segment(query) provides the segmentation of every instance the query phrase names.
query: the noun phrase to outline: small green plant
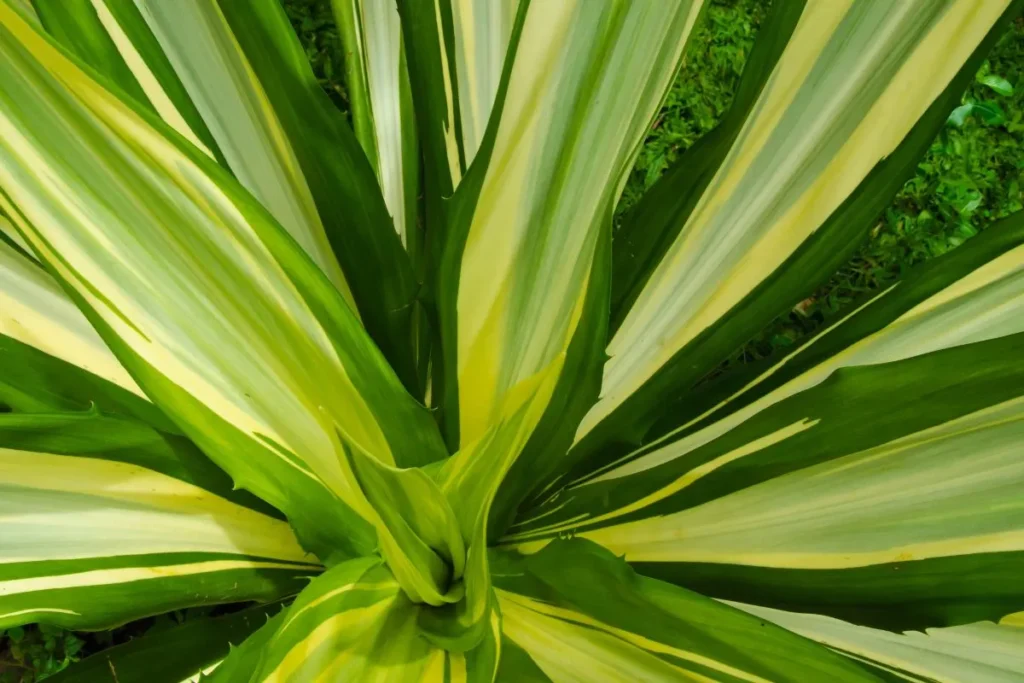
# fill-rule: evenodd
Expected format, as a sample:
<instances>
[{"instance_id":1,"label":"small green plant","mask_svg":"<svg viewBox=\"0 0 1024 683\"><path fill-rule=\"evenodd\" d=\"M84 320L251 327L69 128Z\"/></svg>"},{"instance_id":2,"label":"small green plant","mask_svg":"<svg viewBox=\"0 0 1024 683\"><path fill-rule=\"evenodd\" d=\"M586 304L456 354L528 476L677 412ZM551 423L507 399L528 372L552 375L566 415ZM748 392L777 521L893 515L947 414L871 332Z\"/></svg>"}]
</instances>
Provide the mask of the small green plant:
<instances>
[{"instance_id":1,"label":"small green plant","mask_svg":"<svg viewBox=\"0 0 1024 683\"><path fill-rule=\"evenodd\" d=\"M32 683L60 671L79 659L79 653L84 643L79 637L62 629L44 624L34 627L25 627L17 626L0 633L0 683Z\"/></svg>"},{"instance_id":2,"label":"small green plant","mask_svg":"<svg viewBox=\"0 0 1024 683\"><path fill-rule=\"evenodd\" d=\"M143 617L248 601L249 608L159 619L160 627L73 664L51 678L54 683L398 681L1005 681L1024 675L1024 515L1019 496L1024 477L1024 214L1015 214L864 298L811 335L760 363L721 365L850 258L943 128L993 45L1024 4L1017 0L775 0L742 64L732 101L675 150L650 147L648 176L612 230L620 195L696 29L718 16L699 0L335 1L346 88L325 94L304 50L278 0L0 0L0 249L0 629L32 624L101 631ZM1002 98L1014 81L982 72L980 85ZM351 125L329 98L347 103Z\"/></svg>"}]
</instances>

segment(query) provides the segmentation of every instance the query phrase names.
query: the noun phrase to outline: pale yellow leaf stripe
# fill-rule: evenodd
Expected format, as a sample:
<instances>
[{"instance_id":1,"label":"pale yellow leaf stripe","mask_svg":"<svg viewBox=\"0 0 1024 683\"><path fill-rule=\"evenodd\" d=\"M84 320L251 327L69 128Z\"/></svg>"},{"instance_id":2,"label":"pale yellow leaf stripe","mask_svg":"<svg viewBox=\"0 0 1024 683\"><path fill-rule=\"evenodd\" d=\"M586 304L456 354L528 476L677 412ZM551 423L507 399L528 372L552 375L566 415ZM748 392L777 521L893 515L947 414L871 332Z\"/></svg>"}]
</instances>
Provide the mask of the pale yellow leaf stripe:
<instances>
[{"instance_id":1,"label":"pale yellow leaf stripe","mask_svg":"<svg viewBox=\"0 0 1024 683\"><path fill-rule=\"evenodd\" d=\"M143 398L143 392L129 375L80 311L59 286L47 273L0 240L0 334L9 337L90 372Z\"/></svg>"},{"instance_id":2,"label":"pale yellow leaf stripe","mask_svg":"<svg viewBox=\"0 0 1024 683\"><path fill-rule=\"evenodd\" d=\"M898 361L936 351L1024 332L1024 245L1007 252L920 303L878 332L859 341L728 416L682 438L677 435L777 373L835 331L842 329L842 324L865 308L899 290L899 284L882 292L843 318L830 328L769 369L731 396L645 448L647 453L624 464L611 466L607 471L585 483L594 483L624 477L682 457L721 436L765 409L801 392L817 386L839 368L873 365Z\"/></svg>"},{"instance_id":3,"label":"pale yellow leaf stripe","mask_svg":"<svg viewBox=\"0 0 1024 683\"><path fill-rule=\"evenodd\" d=\"M496 593L502 614L504 634L529 654L534 661L554 683L566 683L578 681L651 681L684 679L709 680L698 673L660 658L654 654L667 655L750 683L768 683L766 679L697 653L668 645L610 625L583 614L499 589Z\"/></svg>"},{"instance_id":4,"label":"pale yellow leaf stripe","mask_svg":"<svg viewBox=\"0 0 1024 683\"><path fill-rule=\"evenodd\" d=\"M300 546L288 524L222 498L196 486L136 465L93 458L0 449L3 495L0 499L0 564L20 562L171 553L225 553L306 564L316 562Z\"/></svg>"},{"instance_id":5,"label":"pale yellow leaf stripe","mask_svg":"<svg viewBox=\"0 0 1024 683\"><path fill-rule=\"evenodd\" d=\"M345 498L353 494L336 456L333 424L320 415L323 408L341 422L350 438L387 463L392 460L390 449L372 413L351 382L327 334L283 270L228 194L180 149L145 124L136 113L89 78L6 7L0 5L0 21L10 33L0 48L8 61L8 73L45 66L54 86L26 91L18 106L0 109L0 181L8 195L0 200L34 248L135 353L226 421L260 441L270 439L299 455L319 479ZM45 141L28 132L46 116L56 117ZM64 124L73 121L88 121L80 131Z\"/></svg>"},{"instance_id":6,"label":"pale yellow leaf stripe","mask_svg":"<svg viewBox=\"0 0 1024 683\"><path fill-rule=\"evenodd\" d=\"M395 228L405 245L407 240L406 209L409 198L407 194L416 190L405 186L406 162L403 153L403 133L416 124L412 121L403 121L401 105L402 71L400 58L403 50L400 18L395 4L373 0L353 0L358 4L357 19L362 19L356 36L362 49L373 121L376 155L374 164L385 201L394 223Z\"/></svg>"},{"instance_id":7,"label":"pale yellow leaf stripe","mask_svg":"<svg viewBox=\"0 0 1024 683\"><path fill-rule=\"evenodd\" d=\"M566 348L579 320L599 231L604 227L641 140L677 68L687 38L702 4L699 0L668 3L624 3L610 10L605 3L570 0L532 3L527 11L492 151L473 214L461 264L457 307L458 313L457 364L461 434L464 442L478 439L497 416L505 393L525 378L532 376ZM603 51L599 67L590 55Z\"/></svg>"},{"instance_id":8,"label":"pale yellow leaf stripe","mask_svg":"<svg viewBox=\"0 0 1024 683\"><path fill-rule=\"evenodd\" d=\"M458 132L455 121L455 97L451 71L444 37L445 33L443 24L441 3L447 0L433 0L435 12L436 31L439 37L438 46L440 58L446 110L446 119L442 124L446 155L453 188L457 187L462 178L463 169L459 151Z\"/></svg>"},{"instance_id":9,"label":"pale yellow leaf stripe","mask_svg":"<svg viewBox=\"0 0 1024 683\"><path fill-rule=\"evenodd\" d=\"M130 71L151 104L162 119L177 132L207 155L213 157L212 153L193 131L173 102L106 4L108 0L90 0L98 18Z\"/></svg>"},{"instance_id":10,"label":"pale yellow leaf stripe","mask_svg":"<svg viewBox=\"0 0 1024 683\"><path fill-rule=\"evenodd\" d=\"M1018 494L1024 485L1024 461L1019 454L1024 439L1024 397L1005 402L888 443L762 482L681 512L605 527L580 534L635 562L703 562L806 569L838 569L949 556L1024 550L1024 499Z\"/></svg>"},{"instance_id":11,"label":"pale yellow leaf stripe","mask_svg":"<svg viewBox=\"0 0 1024 683\"><path fill-rule=\"evenodd\" d=\"M583 422L577 435L580 439L658 371L673 355L737 304L805 242L855 189L877 163L893 151L930 104L941 93L1004 10L1009 0L809 0L791 39L727 157L661 263L656 268L609 345L600 400Z\"/></svg>"},{"instance_id":12,"label":"pale yellow leaf stripe","mask_svg":"<svg viewBox=\"0 0 1024 683\"><path fill-rule=\"evenodd\" d=\"M852 658L872 663L909 680L945 683L1019 683L1024 680L1024 630L986 622L943 628L932 628L922 632L897 633L855 625L834 618L813 614L795 613L753 605L725 602L730 605L825 645Z\"/></svg>"},{"instance_id":13,"label":"pale yellow leaf stripe","mask_svg":"<svg viewBox=\"0 0 1024 683\"><path fill-rule=\"evenodd\" d=\"M420 680L420 674L428 663L429 647L417 635L415 623L415 609L406 609L406 618L396 623L387 619L394 611L409 607L401 596L377 602L365 607L346 610L324 621L289 651L275 669L261 679L263 683L297 683L308 680ZM408 648L410 639L416 639L423 643L416 656L389 659L376 651L390 646L396 649ZM386 621L391 628L386 641L379 640L379 632Z\"/></svg>"},{"instance_id":14,"label":"pale yellow leaf stripe","mask_svg":"<svg viewBox=\"0 0 1024 683\"><path fill-rule=\"evenodd\" d=\"M0 620L5 620L32 614L60 614L74 616L81 616L81 614L72 610L53 608L30 608L7 613L0 613Z\"/></svg>"},{"instance_id":15,"label":"pale yellow leaf stripe","mask_svg":"<svg viewBox=\"0 0 1024 683\"><path fill-rule=\"evenodd\" d=\"M321 567L317 565L304 566L285 563L245 560L218 560L173 565L101 569L78 573L36 577L27 579L0 581L0 598L21 594L34 592L120 584L151 579L177 578L202 574L235 570L249 570L276 569L297 571L307 569L312 572L321 571Z\"/></svg>"},{"instance_id":16,"label":"pale yellow leaf stripe","mask_svg":"<svg viewBox=\"0 0 1024 683\"><path fill-rule=\"evenodd\" d=\"M349 287L333 253L304 174L267 96L217 4L200 0L134 0L137 6L169 59L234 174L268 209L314 260L346 298L353 312L357 312Z\"/></svg>"},{"instance_id":17,"label":"pale yellow leaf stripe","mask_svg":"<svg viewBox=\"0 0 1024 683\"><path fill-rule=\"evenodd\" d=\"M463 147L467 164L471 163L479 148L489 120L497 92L513 25L520 0L450 0L455 38L454 50L458 89L460 119Z\"/></svg>"},{"instance_id":18,"label":"pale yellow leaf stripe","mask_svg":"<svg viewBox=\"0 0 1024 683\"><path fill-rule=\"evenodd\" d=\"M582 524L591 525L624 516L650 506L679 492L705 476L730 463L784 441L793 436L814 427L819 421L805 419L759 438L692 469L656 491L611 512L595 516L582 515L546 527L536 528L524 533L510 535L506 540L519 542L539 536L548 536L561 531L567 531ZM539 516L526 521L535 521Z\"/></svg>"},{"instance_id":19,"label":"pale yellow leaf stripe","mask_svg":"<svg viewBox=\"0 0 1024 683\"><path fill-rule=\"evenodd\" d=\"M370 592L385 591L391 589L396 593L400 587L397 581L388 581L371 583L353 582L327 592L316 599L306 604L300 610L290 610L287 621L280 627L279 632L283 632L302 615L326 601L343 594L351 592Z\"/></svg>"}]
</instances>

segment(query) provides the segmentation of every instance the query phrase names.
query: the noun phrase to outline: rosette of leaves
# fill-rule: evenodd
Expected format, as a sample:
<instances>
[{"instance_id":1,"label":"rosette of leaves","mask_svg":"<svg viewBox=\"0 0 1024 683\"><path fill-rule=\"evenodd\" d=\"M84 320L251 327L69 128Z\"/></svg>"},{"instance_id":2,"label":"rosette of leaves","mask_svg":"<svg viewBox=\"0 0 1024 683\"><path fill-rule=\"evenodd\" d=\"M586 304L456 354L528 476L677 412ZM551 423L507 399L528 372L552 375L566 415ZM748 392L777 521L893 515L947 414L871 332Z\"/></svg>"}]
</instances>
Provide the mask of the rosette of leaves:
<instances>
[{"instance_id":1,"label":"rosette of leaves","mask_svg":"<svg viewBox=\"0 0 1024 683\"><path fill-rule=\"evenodd\" d=\"M321 91L277 0L3 0L0 4L0 207L6 215L0 263L0 628L35 622L76 629L104 629L140 617L201 605L253 602L254 608L186 623L93 656L59 674L64 681L590 681L1020 680L1024 673L1024 218L1013 216L870 298L785 355L702 382L731 353L845 262L924 152L1020 2L995 0L777 0L765 19L727 116L639 200L613 236L611 218L630 167L702 15L702 0L338 0L352 126Z\"/></svg>"}]
</instances>

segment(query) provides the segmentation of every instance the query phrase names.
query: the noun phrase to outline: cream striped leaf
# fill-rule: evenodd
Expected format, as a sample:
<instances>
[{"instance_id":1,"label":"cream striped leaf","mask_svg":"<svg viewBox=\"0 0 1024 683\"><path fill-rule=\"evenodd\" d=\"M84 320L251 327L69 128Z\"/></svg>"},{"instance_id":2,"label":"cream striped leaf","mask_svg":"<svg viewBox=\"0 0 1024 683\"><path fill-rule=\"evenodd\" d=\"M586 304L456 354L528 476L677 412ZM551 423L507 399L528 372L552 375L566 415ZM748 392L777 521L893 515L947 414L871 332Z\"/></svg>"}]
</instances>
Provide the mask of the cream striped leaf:
<instances>
[{"instance_id":1,"label":"cream striped leaf","mask_svg":"<svg viewBox=\"0 0 1024 683\"><path fill-rule=\"evenodd\" d=\"M191 484L129 462L0 448L0 468L4 473L0 513L0 628L39 621L71 628L108 628L135 618L194 605L249 600L269 600L300 591L307 577L320 572L319 564L301 548L288 524L231 502Z\"/></svg>"},{"instance_id":2,"label":"cream striped leaf","mask_svg":"<svg viewBox=\"0 0 1024 683\"><path fill-rule=\"evenodd\" d=\"M754 377L647 446L622 458L623 463L611 464L594 481L609 480L651 468L680 457L726 433L772 405L821 384L838 369L892 362L935 351L1024 332L1024 216L1014 216L993 227L992 232L960 251L940 259L888 289L882 290L791 354L765 368ZM883 325L866 335L861 332L874 315Z\"/></svg>"},{"instance_id":3,"label":"cream striped leaf","mask_svg":"<svg viewBox=\"0 0 1024 683\"><path fill-rule=\"evenodd\" d=\"M667 253L651 275L609 344L601 399L581 425L577 438L582 438L649 380L678 352L770 277L832 215L880 161L893 151L984 38L1009 4L1009 0L911 0L895 3L884 0L809 0L786 48L726 158Z\"/></svg>"},{"instance_id":4,"label":"cream striped leaf","mask_svg":"<svg viewBox=\"0 0 1024 683\"><path fill-rule=\"evenodd\" d=\"M408 251L415 253L419 248L416 222L419 172L418 146L406 58L397 6L393 3L370 0L332 0L348 57L345 62L349 98L355 133L375 170L396 229Z\"/></svg>"},{"instance_id":5,"label":"cream striped leaf","mask_svg":"<svg viewBox=\"0 0 1024 683\"><path fill-rule=\"evenodd\" d=\"M783 410L781 422L766 416L774 407L816 389L825 397L837 393L823 384L839 370L871 367L1024 332L1024 216L1014 216L996 225L983 236L962 248L925 266L892 287L869 298L867 302L784 357L745 375L692 395L690 413L674 418L683 423L648 445L607 464L589 462L564 495L553 485L547 502L521 517L513 536L562 532L574 527L632 515L678 495L685 498L689 486L731 462L815 428L817 408L796 416ZM730 436L745 425L760 419L771 425L749 437L730 441ZM616 488L618 492L601 507L608 512L600 516L573 498L597 500ZM734 445L718 452L714 443L725 440ZM639 489L624 483L644 480ZM719 452L713 459L701 454Z\"/></svg>"},{"instance_id":6,"label":"cream striped leaf","mask_svg":"<svg viewBox=\"0 0 1024 683\"><path fill-rule=\"evenodd\" d=\"M373 530L355 511L362 503L339 461L333 424L336 419L349 438L386 463L418 464L443 454L437 430L427 412L409 396L335 290L270 216L208 158L158 132L163 124L111 95L4 5L0 7L0 49L4 54L0 156L0 203L35 249L73 293L77 303L139 384L234 479L287 513L308 542L325 555L373 549Z\"/></svg>"},{"instance_id":7,"label":"cream striped leaf","mask_svg":"<svg viewBox=\"0 0 1024 683\"><path fill-rule=\"evenodd\" d=\"M1024 505L1016 494L1024 483L1024 465L1018 456L1024 439L1024 398L1018 397L873 448L780 476L679 513L585 534L636 562L685 561L806 569L842 569L978 553L1024 551ZM813 423L801 427L813 431Z\"/></svg>"},{"instance_id":8,"label":"cream striped leaf","mask_svg":"<svg viewBox=\"0 0 1024 683\"><path fill-rule=\"evenodd\" d=\"M462 187L456 198L459 235L450 246L457 261L458 283L442 283L442 315L457 319L452 384L458 386L458 429L463 443L477 440L497 416L504 396L518 383L538 372L567 348L580 318L598 237L609 225L611 212L638 146L680 61L683 47L703 3L696 0L670 3L568 2L532 2L526 10L494 133L493 144L479 158L480 180Z\"/></svg>"},{"instance_id":9,"label":"cream striped leaf","mask_svg":"<svg viewBox=\"0 0 1024 683\"><path fill-rule=\"evenodd\" d=\"M494 668L482 667L474 653L456 654L432 647L416 630L417 612L427 608L409 603L388 570L377 559L363 558L342 563L316 579L286 612L265 644L259 663L249 680L265 683L297 683L314 680L446 683L491 683ZM223 673L214 672L213 683L237 681L248 669L245 662L252 653L247 644L225 662Z\"/></svg>"},{"instance_id":10,"label":"cream striped leaf","mask_svg":"<svg viewBox=\"0 0 1024 683\"><path fill-rule=\"evenodd\" d=\"M484 142L498 96L520 6L529 4L515 0L433 0L421 3L404 0L397 0L405 24L411 59L410 64L414 87L418 86L417 107L428 162L445 176L437 188L446 196L459 185L467 169L474 161Z\"/></svg>"},{"instance_id":11,"label":"cream striped leaf","mask_svg":"<svg viewBox=\"0 0 1024 683\"><path fill-rule=\"evenodd\" d=\"M891 680L908 681L915 683L973 683L977 681L996 683L1018 683L1024 680L1024 630L1012 626L983 622L947 628L934 628L921 632L894 633L850 624L833 618L811 614L803 614L738 603L730 603L735 607L820 643L841 654L869 665L889 675Z\"/></svg>"},{"instance_id":12,"label":"cream striped leaf","mask_svg":"<svg viewBox=\"0 0 1024 683\"><path fill-rule=\"evenodd\" d=\"M378 182L343 115L320 89L281 5L275 0L228 0L176 2L170 15L167 3L102 0L37 0L47 29L58 41L135 101L157 113L180 134L228 168L299 242L347 299L408 387L420 392L411 329L417 285L410 261L393 229ZM382 283L379 273L384 268L393 274Z\"/></svg>"},{"instance_id":13,"label":"cream striped leaf","mask_svg":"<svg viewBox=\"0 0 1024 683\"><path fill-rule=\"evenodd\" d=\"M72 301L39 263L10 242L0 241L0 410L31 413L96 409L107 414L130 416L168 433L180 433L171 421L149 401ZM8 221L5 226L21 239ZM4 227L4 219L0 219L0 228Z\"/></svg>"},{"instance_id":14,"label":"cream striped leaf","mask_svg":"<svg viewBox=\"0 0 1024 683\"><path fill-rule=\"evenodd\" d=\"M1017 493L1024 480L1019 454L1024 435L1024 370L1018 361L1024 348L1023 333L886 364L840 371L818 387L781 402L718 439L676 460L625 476L581 486L534 513L534 518L509 538L531 552L559 534L579 534L622 555L643 572L716 596L827 613L870 625L898 628L966 623L973 620L997 618L1024 605L1024 592L1016 578L1024 566L1024 511Z\"/></svg>"},{"instance_id":15,"label":"cream striped leaf","mask_svg":"<svg viewBox=\"0 0 1024 683\"><path fill-rule=\"evenodd\" d=\"M438 0L450 4L453 29L454 70L458 86L458 104L461 139L467 166L471 164L481 146L498 91L506 55L520 0Z\"/></svg>"},{"instance_id":16,"label":"cream striped leaf","mask_svg":"<svg viewBox=\"0 0 1024 683\"><path fill-rule=\"evenodd\" d=\"M550 680L556 683L639 681L744 681L752 683L813 680L872 681L879 680L858 666L791 634L689 591L640 576L607 550L583 540L557 541L536 555L526 558L509 555L496 558L495 576L505 638L514 645L511 662L503 663L499 680Z\"/></svg>"},{"instance_id":17,"label":"cream striped leaf","mask_svg":"<svg viewBox=\"0 0 1024 683\"><path fill-rule=\"evenodd\" d=\"M225 163L224 158L204 121L170 62L133 1L83 0L32 0L40 15L42 26L66 48L120 88L129 96L158 115L176 132L205 153Z\"/></svg>"},{"instance_id":18,"label":"cream striped leaf","mask_svg":"<svg viewBox=\"0 0 1024 683\"><path fill-rule=\"evenodd\" d=\"M0 334L85 370L138 396L144 396L139 388L80 311L52 277L35 262L30 260L5 243L0 242Z\"/></svg>"},{"instance_id":19,"label":"cream striped leaf","mask_svg":"<svg viewBox=\"0 0 1024 683\"><path fill-rule=\"evenodd\" d=\"M330 246L303 172L271 105L221 11L215 3L198 0L182 0L170 3L153 0L135 0L138 8L180 77L236 177L275 217L324 271L355 310L351 292Z\"/></svg>"}]
</instances>

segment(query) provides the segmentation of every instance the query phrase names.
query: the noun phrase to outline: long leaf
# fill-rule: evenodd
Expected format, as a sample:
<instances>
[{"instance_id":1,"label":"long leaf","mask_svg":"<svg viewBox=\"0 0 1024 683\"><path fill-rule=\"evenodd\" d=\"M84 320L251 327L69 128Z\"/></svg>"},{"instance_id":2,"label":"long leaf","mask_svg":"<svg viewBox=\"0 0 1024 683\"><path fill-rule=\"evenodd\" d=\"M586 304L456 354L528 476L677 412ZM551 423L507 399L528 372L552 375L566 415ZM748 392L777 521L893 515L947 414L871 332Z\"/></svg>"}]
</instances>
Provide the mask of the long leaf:
<instances>
[{"instance_id":1,"label":"long leaf","mask_svg":"<svg viewBox=\"0 0 1024 683\"><path fill-rule=\"evenodd\" d=\"M347 89L356 136L375 170L396 229L409 253L417 255L422 247L417 207L419 188L419 152L409 79L398 11L396 4L357 0L334 0L333 5L346 53Z\"/></svg>"},{"instance_id":2,"label":"long leaf","mask_svg":"<svg viewBox=\"0 0 1024 683\"><path fill-rule=\"evenodd\" d=\"M250 680L256 683L300 683L311 680L380 681L439 683L482 683L492 679L479 677L467 664L465 657L432 647L416 630L416 615L419 608L408 601L388 571L378 560L365 558L340 564L315 580L287 611L259 657L259 663ZM220 677L215 671L213 681L232 681L236 679ZM224 666L233 666L230 657Z\"/></svg>"},{"instance_id":3,"label":"long leaf","mask_svg":"<svg viewBox=\"0 0 1024 683\"><path fill-rule=\"evenodd\" d=\"M105 345L100 337L55 280L35 262L18 253L14 248L6 243L0 243L0 334L6 340L31 347L87 371L101 379L143 399L142 391Z\"/></svg>"},{"instance_id":4,"label":"long leaf","mask_svg":"<svg viewBox=\"0 0 1024 683\"><path fill-rule=\"evenodd\" d=\"M420 398L423 394L428 360L421 355L422 315L417 276L394 226L402 219L397 208L385 202L392 197L391 184L380 185L344 117L323 92L311 70L304 52L279 2L275 0L217 0L277 116L307 180L334 254L340 263L364 325L407 388ZM402 172L412 174L417 169L407 160ZM395 221L388 216L389 206Z\"/></svg>"},{"instance_id":5,"label":"long leaf","mask_svg":"<svg viewBox=\"0 0 1024 683\"><path fill-rule=\"evenodd\" d=\"M1024 566L1024 511L1017 494L1024 477L1018 453L1024 438L1024 377L1020 363L1024 333L885 364L841 370L820 385L776 405L708 444L648 469L614 476L571 490L516 537L522 540L576 532L625 556L643 572L716 596L829 614L884 628L943 626L999 617L1024 606L1024 594L1015 578Z\"/></svg>"},{"instance_id":6,"label":"long leaf","mask_svg":"<svg viewBox=\"0 0 1024 683\"><path fill-rule=\"evenodd\" d=\"M685 404L683 394L773 318L804 297L809 288L842 264L913 169L1003 26L1019 11L1021 3L957 0L949 2L869 0L865 2L807 1L788 43L715 174L696 203L685 203L657 219L678 221L671 231L678 233L658 263L640 279L643 283L609 344L600 400L580 426L578 448L585 458L611 443L644 441L654 421Z\"/></svg>"},{"instance_id":7,"label":"long leaf","mask_svg":"<svg viewBox=\"0 0 1024 683\"><path fill-rule=\"evenodd\" d=\"M464 444L478 439L498 413L504 395L566 350L579 323L601 230L609 225L612 209L634 155L680 61L685 42L701 8L701 1L634 5L606 2L538 2L522 7L514 57L508 65L507 87L492 118L493 140L485 142L474 163L475 181L463 183L457 193L439 295L445 333L455 332L445 353L446 386L458 388L446 396L449 444L456 432Z\"/></svg>"},{"instance_id":8,"label":"long leaf","mask_svg":"<svg viewBox=\"0 0 1024 683\"><path fill-rule=\"evenodd\" d=\"M639 576L613 554L592 543L580 539L555 542L536 555L525 558L510 556L496 558L495 578L504 624L504 634L552 681L668 681L701 680L758 682L823 680L870 681L879 680L864 669L800 637L689 591ZM529 669L520 653L520 662L513 670Z\"/></svg>"},{"instance_id":9,"label":"long leaf","mask_svg":"<svg viewBox=\"0 0 1024 683\"><path fill-rule=\"evenodd\" d=\"M409 261L394 234L377 183L344 119L320 90L281 6L276 2L177 3L169 14L166 3L126 2L119 0L37 0L48 31L90 66L232 172L298 241L356 309L408 386L418 390L409 323L417 287ZM391 274L382 288L379 273L383 269Z\"/></svg>"},{"instance_id":10,"label":"long leaf","mask_svg":"<svg viewBox=\"0 0 1024 683\"><path fill-rule=\"evenodd\" d=\"M1010 683L1024 680L1024 628L985 622L947 628L934 628L921 632L893 633L854 625L824 616L794 613L751 605L733 603L736 607L827 646L837 652L872 667L882 675L889 674L893 679L918 683L941 682L996 681Z\"/></svg>"},{"instance_id":11,"label":"long leaf","mask_svg":"<svg viewBox=\"0 0 1024 683\"><path fill-rule=\"evenodd\" d=\"M384 462L415 464L438 458L444 452L431 416L408 395L340 296L294 241L210 159L167 133L164 124L112 95L5 6L0 6L0 45L7 65L3 72L1 204L138 383L179 426L239 483L285 512L326 561L332 553L363 553L373 548L372 529L345 498L354 492L337 456L334 420L349 437ZM75 179L56 188L47 180L58 177Z\"/></svg>"},{"instance_id":12,"label":"long leaf","mask_svg":"<svg viewBox=\"0 0 1024 683\"><path fill-rule=\"evenodd\" d=\"M689 401L651 427L651 433L658 436L646 444L612 444L576 462L575 474L563 478L579 482L605 476L609 478L649 468L684 455L721 436L772 405L822 383L837 369L896 361L937 350L990 339L1023 331L1019 293L1024 285L1024 212L995 223L987 232L960 248L912 271L903 280L882 291L866 295L851 312L820 331L790 353L741 369L732 369L719 380L689 393ZM549 485L548 496L559 489L559 484Z\"/></svg>"},{"instance_id":13,"label":"long leaf","mask_svg":"<svg viewBox=\"0 0 1024 683\"><path fill-rule=\"evenodd\" d=\"M98 447L96 436L68 427L56 416L12 416L0 420L0 468L4 473L0 512L0 628L31 622L45 622L69 628L108 628L133 619L189 606L253 600L269 601L298 592L321 567L301 548L287 523L225 499L192 483L139 464L143 463L172 473L191 466L186 452L176 453L133 432L131 423L108 421L103 425L109 438L105 447Z\"/></svg>"}]
</instances>

